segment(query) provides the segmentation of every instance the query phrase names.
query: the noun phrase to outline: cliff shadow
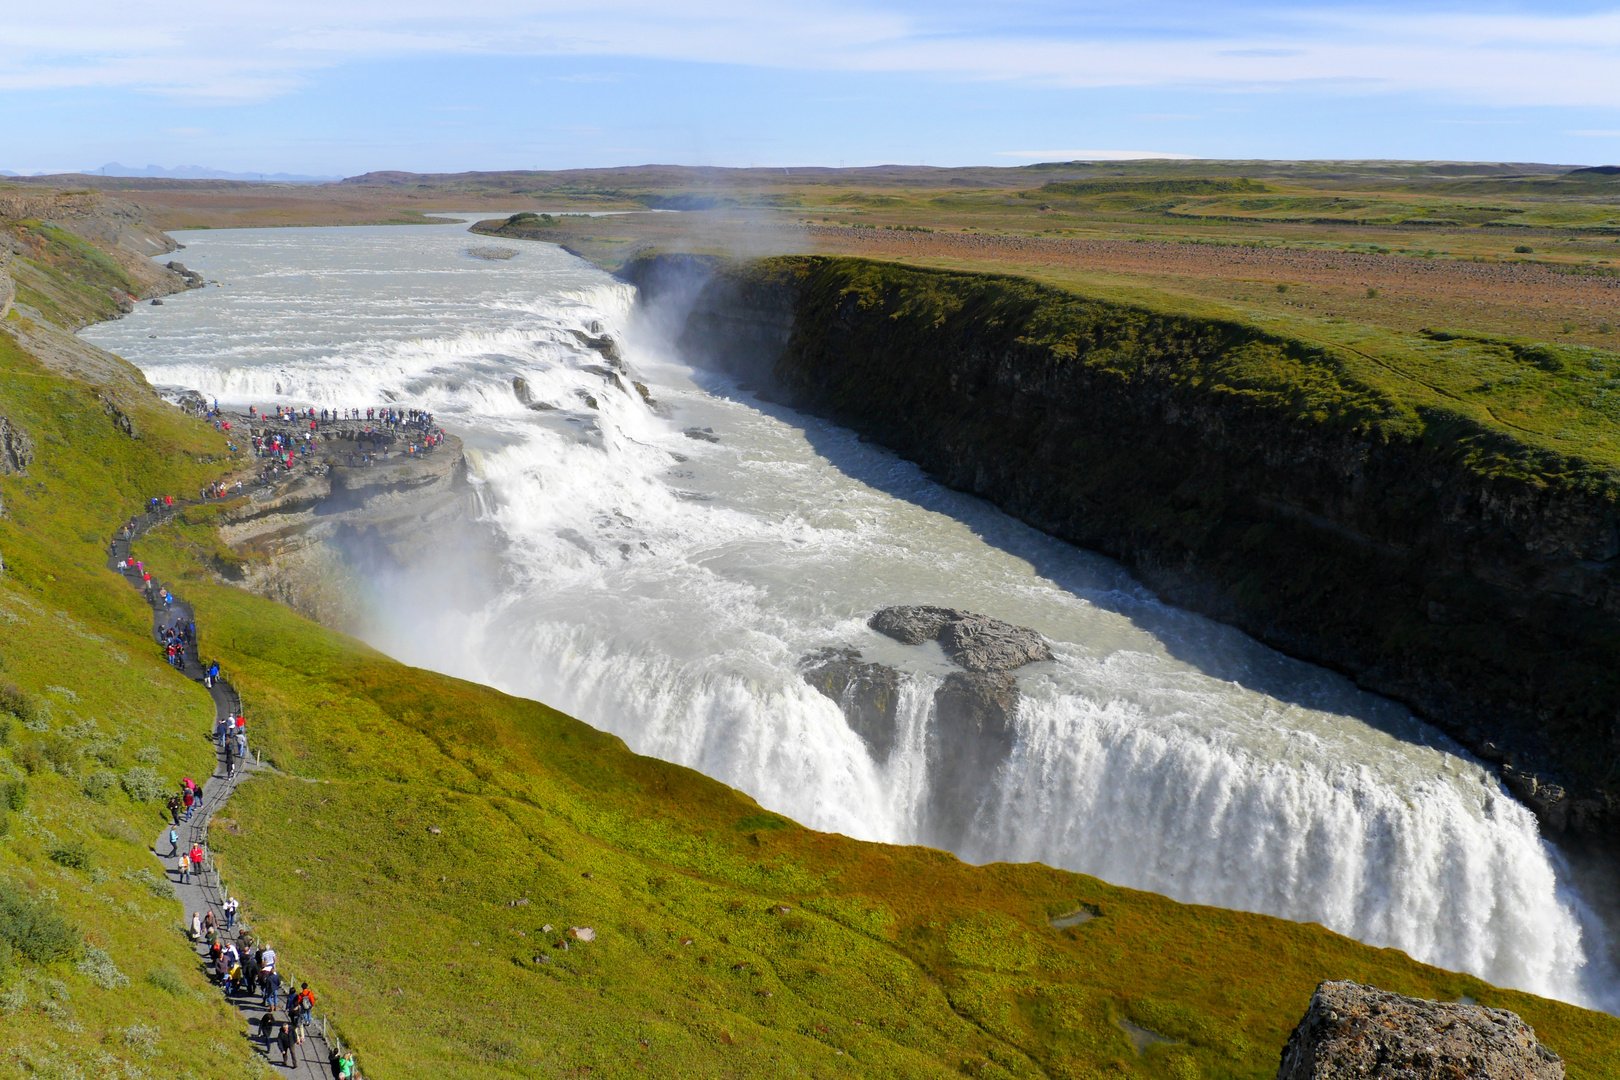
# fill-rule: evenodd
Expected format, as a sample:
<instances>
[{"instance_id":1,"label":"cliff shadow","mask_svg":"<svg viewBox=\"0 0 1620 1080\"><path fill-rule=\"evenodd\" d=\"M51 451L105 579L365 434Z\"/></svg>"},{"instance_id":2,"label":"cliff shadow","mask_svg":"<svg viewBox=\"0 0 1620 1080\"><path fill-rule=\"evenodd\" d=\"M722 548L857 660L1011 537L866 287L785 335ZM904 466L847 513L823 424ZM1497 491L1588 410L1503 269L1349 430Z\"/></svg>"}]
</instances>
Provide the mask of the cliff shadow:
<instances>
[{"instance_id":1,"label":"cliff shadow","mask_svg":"<svg viewBox=\"0 0 1620 1080\"><path fill-rule=\"evenodd\" d=\"M1170 657L1213 679L1233 683L1288 704L1352 718L1403 741L1462 755L1467 751L1437 728L1413 715L1404 704L1358 687L1350 678L1324 667L1283 654L1235 627L1162 601L1117 560L1046 533L1010 515L981 497L948 487L914 463L847 428L773 400L770 387L757 388L726 373L696 367L694 377L710 394L746 405L802 433L812 449L839 472L853 480L924 511L950 517L980 541L1028 564L1037 576L1066 593L1127 621L1130 626L1151 636ZM894 603L937 602L920 597L895 597Z\"/></svg>"}]
</instances>

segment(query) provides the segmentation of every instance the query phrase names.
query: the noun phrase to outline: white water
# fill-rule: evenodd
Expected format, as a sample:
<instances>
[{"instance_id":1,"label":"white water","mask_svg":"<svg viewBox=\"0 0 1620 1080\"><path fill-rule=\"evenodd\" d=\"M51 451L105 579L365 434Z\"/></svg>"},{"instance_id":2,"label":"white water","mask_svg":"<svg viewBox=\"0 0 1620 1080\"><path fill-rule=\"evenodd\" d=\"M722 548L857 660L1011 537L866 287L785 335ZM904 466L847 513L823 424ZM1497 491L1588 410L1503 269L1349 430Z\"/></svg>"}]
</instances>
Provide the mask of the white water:
<instances>
[{"instance_id":1,"label":"white water","mask_svg":"<svg viewBox=\"0 0 1620 1080\"><path fill-rule=\"evenodd\" d=\"M1046 634L1058 658L1022 670L1016 746L957 849L968 860L1038 860L1183 899L1303 919L1498 983L1612 1010L1620 1001L1601 941L1531 816L1478 764L1395 704L1362 693L1334 674L1278 656L1227 627L1158 604L1115 564L1047 538L826 423L759 402L716 376L691 371L670 358L657 327L637 321L630 289L549 245L527 244L510 263L472 260L460 226L190 232L183 261L225 286L184 294L83 335L139 364L155 384L197 388L230 404L304 403L340 407L395 403L433 410L469 447L482 526L503 542L496 580L470 581L454 559L377 583L374 643L398 657L549 702L625 739L635 750L692 766L813 827L898 843L927 835L925 735L932 690L950 669L935 646L911 649L875 635L863 623L878 606L934 602L998 616ZM897 751L879 765L834 706L794 673L798 658L824 645L852 645L909 673ZM629 366L673 412L666 418L585 368L602 362L569 332L599 323L625 341ZM558 411L531 412L512 393L515 374ZM714 428L719 444L685 438L685 427Z\"/></svg>"}]
</instances>

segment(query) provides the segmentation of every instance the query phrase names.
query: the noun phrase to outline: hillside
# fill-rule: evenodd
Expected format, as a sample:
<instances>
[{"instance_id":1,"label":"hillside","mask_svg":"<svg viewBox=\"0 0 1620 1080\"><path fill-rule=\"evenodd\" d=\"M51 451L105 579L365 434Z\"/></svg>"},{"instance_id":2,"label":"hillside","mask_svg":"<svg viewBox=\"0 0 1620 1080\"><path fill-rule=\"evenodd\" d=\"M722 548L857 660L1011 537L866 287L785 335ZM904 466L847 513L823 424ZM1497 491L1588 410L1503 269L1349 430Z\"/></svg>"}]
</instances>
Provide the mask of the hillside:
<instances>
[{"instance_id":1,"label":"hillside","mask_svg":"<svg viewBox=\"0 0 1620 1080\"><path fill-rule=\"evenodd\" d=\"M206 506L142 541L136 551L195 606L205 654L219 659L244 698L256 742L279 771L243 783L212 830L216 858L260 930L295 960L371 1076L667 1075L1268 1077L1318 981L1344 977L1443 1001L1466 997L1519 1012L1580 1078L1620 1077L1620 1020L1437 970L1305 924L1183 904L1037 865L968 867L943 852L863 843L803 829L696 772L630 753L621 742L542 705L400 664L216 577L218 506ZM209 769L208 696L164 664L148 633L150 612L105 563L106 539L152 493L188 494L232 465L221 434L161 403L128 364L67 343L28 310L13 311L0 339L0 415L31 447L0 480L4 680L18 688L0 759L15 795L0 853L12 956L4 976L5 1070L16 1076L192 1071L212 1078L250 1071L240 1030L194 968L144 846L159 815L137 769L153 769L163 786ZM65 296L76 294L75 262L31 264ZM48 950L18 926L55 927ZM591 928L592 942L563 936L570 927Z\"/></svg>"}]
</instances>

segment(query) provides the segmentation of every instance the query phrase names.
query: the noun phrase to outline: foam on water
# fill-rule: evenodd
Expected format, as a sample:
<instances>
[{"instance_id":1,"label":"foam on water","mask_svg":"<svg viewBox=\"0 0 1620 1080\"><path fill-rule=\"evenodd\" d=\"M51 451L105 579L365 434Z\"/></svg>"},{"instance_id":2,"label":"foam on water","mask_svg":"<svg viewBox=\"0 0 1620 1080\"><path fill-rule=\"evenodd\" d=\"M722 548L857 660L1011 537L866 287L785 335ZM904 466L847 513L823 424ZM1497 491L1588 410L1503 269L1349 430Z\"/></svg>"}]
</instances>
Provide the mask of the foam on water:
<instances>
[{"instance_id":1,"label":"foam on water","mask_svg":"<svg viewBox=\"0 0 1620 1080\"><path fill-rule=\"evenodd\" d=\"M466 441L482 520L503 542L499 581L468 582L452 559L377 582L372 642L400 658L546 701L624 738L636 750L697 768L814 827L898 843L927 835L931 693L950 669L936 647L906 648L868 631L863 620L884 604L928 601L983 612L1036 628L1053 641L1056 660L1022 669L1016 741L993 790L978 795L958 853L971 860L1038 860L1188 900L1306 920L1495 982L1613 1009L1615 977L1553 850L1490 773L1397 705L1359 692L1339 676L1274 654L1227 627L1158 604L1115 564L1047 538L834 427L763 403L673 361L655 327L637 325L630 289L550 246L529 244L509 263L470 260L459 227L213 232L187 235L187 264L225 282L84 333L139 364L154 384L196 388L225 402L346 407L394 403L432 410ZM853 646L906 672L895 753L878 763L838 710L796 673L801 657L826 645ZM622 382L615 386L577 333L605 329L625 343L627 360L669 412L660 416ZM554 410L535 412L513 393L514 376ZM684 437L686 427L714 428L719 444Z\"/></svg>"}]
</instances>

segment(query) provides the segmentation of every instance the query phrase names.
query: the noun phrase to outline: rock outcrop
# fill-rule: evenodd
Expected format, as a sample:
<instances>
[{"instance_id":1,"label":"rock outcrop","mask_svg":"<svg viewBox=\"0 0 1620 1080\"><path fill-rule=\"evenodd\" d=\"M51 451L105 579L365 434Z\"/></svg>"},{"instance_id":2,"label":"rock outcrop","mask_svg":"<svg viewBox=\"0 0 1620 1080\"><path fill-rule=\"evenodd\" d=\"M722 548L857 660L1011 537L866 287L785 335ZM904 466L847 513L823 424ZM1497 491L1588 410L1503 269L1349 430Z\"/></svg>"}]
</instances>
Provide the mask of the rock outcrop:
<instances>
[{"instance_id":1,"label":"rock outcrop","mask_svg":"<svg viewBox=\"0 0 1620 1080\"><path fill-rule=\"evenodd\" d=\"M1050 648L1036 631L987 616L931 606L897 606L880 610L868 622L872 629L904 643L913 645L936 639L952 661L972 672L1006 672L1033 662L1052 659Z\"/></svg>"},{"instance_id":2,"label":"rock outcrop","mask_svg":"<svg viewBox=\"0 0 1620 1080\"><path fill-rule=\"evenodd\" d=\"M12 252L0 246L0 320L4 320L9 313L15 297L15 287L9 272L9 266L12 256Z\"/></svg>"},{"instance_id":3,"label":"rock outcrop","mask_svg":"<svg viewBox=\"0 0 1620 1080\"><path fill-rule=\"evenodd\" d=\"M326 456L326 463L313 471L300 472L272 487L257 487L223 514L220 537L239 557L239 562L218 567L222 575L252 591L283 603L336 630L354 630L366 604L360 581L381 579L426 559L461 568L490 557L481 533L465 528L469 513L465 458L460 441L449 434L434 453L420 457L401 454L368 465L352 464L342 447L370 448L375 444L359 442L361 424L333 426L333 434L345 435ZM234 417L241 429L294 431L299 426Z\"/></svg>"},{"instance_id":4,"label":"rock outcrop","mask_svg":"<svg viewBox=\"0 0 1620 1080\"><path fill-rule=\"evenodd\" d=\"M1566 1072L1561 1057L1538 1041L1534 1031L1513 1012L1460 1003L1445 1003L1412 998L1347 981L1329 981L1318 985L1305 1015L1286 1043L1276 1080L1562 1080Z\"/></svg>"},{"instance_id":5,"label":"rock outcrop","mask_svg":"<svg viewBox=\"0 0 1620 1080\"><path fill-rule=\"evenodd\" d=\"M897 707L902 676L898 670L887 665L864 662L859 651L846 648L827 648L805 657L801 662L802 673L809 685L838 704L852 730L866 742L875 761L881 764L888 759L896 740Z\"/></svg>"},{"instance_id":6,"label":"rock outcrop","mask_svg":"<svg viewBox=\"0 0 1620 1080\"><path fill-rule=\"evenodd\" d=\"M927 841L935 845L959 851L982 802L993 793L997 775L1012 750L1019 692L1014 677L1003 672L952 672L935 693L933 723L928 734L929 781L928 812L924 828Z\"/></svg>"},{"instance_id":7,"label":"rock outcrop","mask_svg":"<svg viewBox=\"0 0 1620 1080\"><path fill-rule=\"evenodd\" d=\"M202 288L206 284L202 275L185 267L183 263L171 260L166 264L167 268L183 279L186 288Z\"/></svg>"},{"instance_id":8,"label":"rock outcrop","mask_svg":"<svg viewBox=\"0 0 1620 1080\"><path fill-rule=\"evenodd\" d=\"M982 802L993 793L996 777L1013 746L1019 691L1011 670L1053 656L1044 640L1035 631L986 616L931 605L908 605L883 608L868 621L869 628L910 646L938 640L949 659L967 670L949 674L934 694L931 722L926 736L929 782L923 839L936 846L959 849ZM807 659L806 679L841 705L852 727L874 748L874 760L885 761L895 738L895 710L901 675L889 666L863 663L855 650L826 650Z\"/></svg>"},{"instance_id":9,"label":"rock outcrop","mask_svg":"<svg viewBox=\"0 0 1620 1080\"><path fill-rule=\"evenodd\" d=\"M915 645L938 640L948 623L960 614L952 609L920 605L884 607L868 620L868 627L904 644Z\"/></svg>"},{"instance_id":10,"label":"rock outcrop","mask_svg":"<svg viewBox=\"0 0 1620 1080\"><path fill-rule=\"evenodd\" d=\"M0 475L26 475L28 467L34 459L34 448L32 440L25 431L11 423L10 419L0 415Z\"/></svg>"}]
</instances>

